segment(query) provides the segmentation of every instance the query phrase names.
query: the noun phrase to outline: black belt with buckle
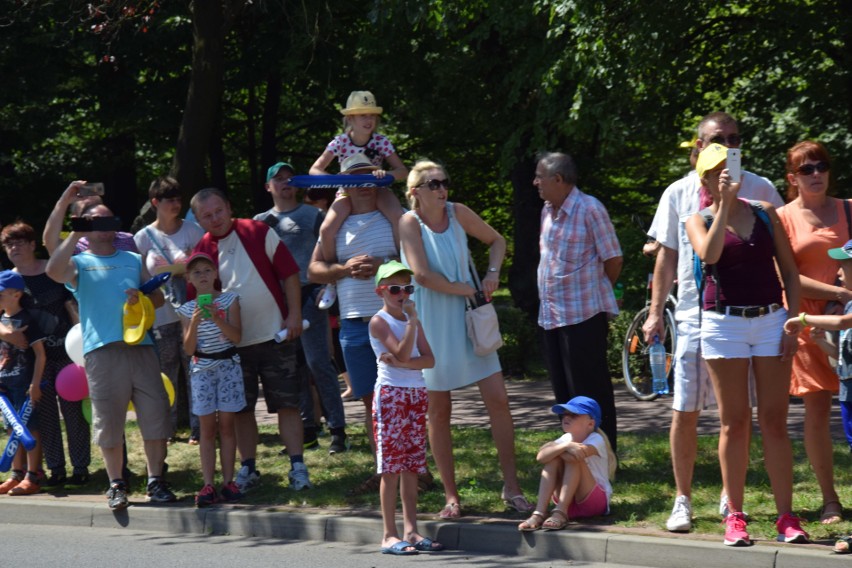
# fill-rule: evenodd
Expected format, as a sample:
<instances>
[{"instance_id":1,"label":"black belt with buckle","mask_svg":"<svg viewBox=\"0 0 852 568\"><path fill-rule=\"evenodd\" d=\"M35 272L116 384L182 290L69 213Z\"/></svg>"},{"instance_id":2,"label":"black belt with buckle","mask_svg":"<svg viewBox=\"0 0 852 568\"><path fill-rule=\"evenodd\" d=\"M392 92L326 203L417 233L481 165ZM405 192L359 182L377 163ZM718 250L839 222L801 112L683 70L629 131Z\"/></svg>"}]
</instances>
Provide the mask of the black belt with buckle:
<instances>
[{"instance_id":1,"label":"black belt with buckle","mask_svg":"<svg viewBox=\"0 0 852 568\"><path fill-rule=\"evenodd\" d=\"M362 317L356 317L344 318L345 320L350 321L367 322L367 323L371 321L372 316L364 316Z\"/></svg>"},{"instance_id":2,"label":"black belt with buckle","mask_svg":"<svg viewBox=\"0 0 852 568\"><path fill-rule=\"evenodd\" d=\"M221 360L230 359L238 354L236 347L230 347L230 348L217 352L207 353L196 351L192 354L196 357L206 359Z\"/></svg>"},{"instance_id":3,"label":"black belt with buckle","mask_svg":"<svg viewBox=\"0 0 852 568\"><path fill-rule=\"evenodd\" d=\"M722 314L746 318L752 318L763 317L781 309L784 307L777 303L764 306L749 306L745 307L729 306L717 306L716 311Z\"/></svg>"}]
</instances>

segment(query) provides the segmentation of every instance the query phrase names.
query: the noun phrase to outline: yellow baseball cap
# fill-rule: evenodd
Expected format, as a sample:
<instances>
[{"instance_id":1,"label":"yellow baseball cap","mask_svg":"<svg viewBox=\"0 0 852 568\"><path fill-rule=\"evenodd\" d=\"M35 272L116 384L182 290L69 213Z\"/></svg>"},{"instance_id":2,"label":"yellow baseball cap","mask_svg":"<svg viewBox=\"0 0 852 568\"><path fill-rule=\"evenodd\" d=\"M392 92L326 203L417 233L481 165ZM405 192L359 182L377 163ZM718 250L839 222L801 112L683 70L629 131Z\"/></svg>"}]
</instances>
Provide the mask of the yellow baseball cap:
<instances>
[{"instance_id":1,"label":"yellow baseball cap","mask_svg":"<svg viewBox=\"0 0 852 568\"><path fill-rule=\"evenodd\" d=\"M718 143L712 143L705 148L699 153L696 165L696 171L701 179L707 171L712 170L726 160L728 148Z\"/></svg>"},{"instance_id":2,"label":"yellow baseball cap","mask_svg":"<svg viewBox=\"0 0 852 568\"><path fill-rule=\"evenodd\" d=\"M123 309L123 338L126 343L130 345L137 345L143 340L148 329L153 326L155 318L155 309L150 299L146 296L139 294L139 301L133 304L125 302Z\"/></svg>"}]
</instances>

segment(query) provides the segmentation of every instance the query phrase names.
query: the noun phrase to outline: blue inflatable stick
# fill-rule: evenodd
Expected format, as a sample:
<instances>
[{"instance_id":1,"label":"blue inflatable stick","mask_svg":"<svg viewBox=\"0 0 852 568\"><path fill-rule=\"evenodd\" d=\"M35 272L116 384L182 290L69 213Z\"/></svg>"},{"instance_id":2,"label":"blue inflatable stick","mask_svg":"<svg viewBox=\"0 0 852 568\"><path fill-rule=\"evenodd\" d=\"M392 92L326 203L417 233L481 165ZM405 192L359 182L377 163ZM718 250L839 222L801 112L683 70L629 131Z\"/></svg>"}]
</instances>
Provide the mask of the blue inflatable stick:
<instances>
[{"instance_id":1,"label":"blue inflatable stick","mask_svg":"<svg viewBox=\"0 0 852 568\"><path fill-rule=\"evenodd\" d=\"M15 410L8 398L4 395L0 395L0 408L7 424L13 431L20 441L28 451L33 449L37 443Z\"/></svg>"},{"instance_id":2,"label":"blue inflatable stick","mask_svg":"<svg viewBox=\"0 0 852 568\"><path fill-rule=\"evenodd\" d=\"M340 174L338 175L295 175L288 181L288 185L299 188L309 188L313 187L322 188L355 187L378 187L387 186L393 183L394 179L392 175L386 175L380 179L370 174L362 174L356 175Z\"/></svg>"},{"instance_id":3,"label":"blue inflatable stick","mask_svg":"<svg viewBox=\"0 0 852 568\"><path fill-rule=\"evenodd\" d=\"M0 472L8 472L11 468L15 454L16 454L20 443L18 436L13 432L8 441L3 453L0 457ZM25 427L32 413L32 405L29 397L27 397L22 406L20 416L21 422Z\"/></svg>"}]
</instances>

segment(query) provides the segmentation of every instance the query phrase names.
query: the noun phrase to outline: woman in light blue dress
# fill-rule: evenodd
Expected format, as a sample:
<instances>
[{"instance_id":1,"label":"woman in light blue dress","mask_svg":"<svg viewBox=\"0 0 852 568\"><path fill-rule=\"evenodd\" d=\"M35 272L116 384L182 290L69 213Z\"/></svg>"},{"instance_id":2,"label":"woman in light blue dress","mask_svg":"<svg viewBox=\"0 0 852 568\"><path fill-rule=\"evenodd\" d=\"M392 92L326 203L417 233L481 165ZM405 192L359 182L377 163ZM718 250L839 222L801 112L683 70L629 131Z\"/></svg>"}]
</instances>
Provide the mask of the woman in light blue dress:
<instances>
[{"instance_id":1,"label":"woman in light blue dress","mask_svg":"<svg viewBox=\"0 0 852 568\"><path fill-rule=\"evenodd\" d=\"M407 193L412 210L403 216L400 223L403 262L411 268L418 286L414 296L425 332L435 355L435 368L423 370L429 396L428 420L430 445L444 487L446 504L438 516L447 519L461 516L458 491L455 480L450 423L452 406L451 391L476 382L489 414L492 433L504 479L502 497L508 506L522 512L530 511L531 506L522 494L516 475L513 423L499 360L496 352L483 357L475 355L466 331L465 316L465 298L474 296L475 290L469 260L467 236L472 236L489 246L489 265L486 275L480 282L488 300L499 284L499 271L506 249L505 239L467 206L448 202L449 179L443 168L434 162L422 161L416 164L408 176Z\"/></svg>"}]
</instances>

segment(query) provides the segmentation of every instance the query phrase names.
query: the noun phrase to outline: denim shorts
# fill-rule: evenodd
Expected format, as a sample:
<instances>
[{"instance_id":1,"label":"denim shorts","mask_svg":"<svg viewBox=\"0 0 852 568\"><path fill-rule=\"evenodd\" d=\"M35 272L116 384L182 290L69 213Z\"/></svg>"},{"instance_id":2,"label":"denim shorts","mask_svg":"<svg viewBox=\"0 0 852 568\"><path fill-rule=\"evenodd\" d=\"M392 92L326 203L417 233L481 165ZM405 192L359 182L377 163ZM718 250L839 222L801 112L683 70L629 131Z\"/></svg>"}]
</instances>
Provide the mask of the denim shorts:
<instances>
[{"instance_id":1,"label":"denim shorts","mask_svg":"<svg viewBox=\"0 0 852 568\"><path fill-rule=\"evenodd\" d=\"M349 374L354 397L359 399L368 395L372 395L377 377L377 358L370 343L369 330L369 319L364 321L360 318L342 319L340 323L340 341L347 370Z\"/></svg>"}]
</instances>

